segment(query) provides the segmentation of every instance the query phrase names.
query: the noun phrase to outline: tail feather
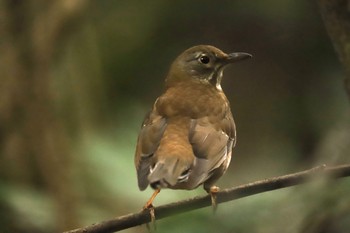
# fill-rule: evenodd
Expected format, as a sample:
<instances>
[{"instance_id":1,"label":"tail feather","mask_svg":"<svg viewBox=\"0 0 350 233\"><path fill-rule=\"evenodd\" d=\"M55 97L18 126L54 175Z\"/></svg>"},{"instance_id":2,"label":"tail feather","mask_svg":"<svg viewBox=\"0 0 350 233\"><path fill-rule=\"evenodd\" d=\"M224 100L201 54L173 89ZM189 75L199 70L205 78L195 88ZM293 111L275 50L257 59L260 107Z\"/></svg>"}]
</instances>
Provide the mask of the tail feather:
<instances>
[{"instance_id":1,"label":"tail feather","mask_svg":"<svg viewBox=\"0 0 350 233\"><path fill-rule=\"evenodd\" d=\"M175 186L178 182L178 179L183 172L187 170L189 166L184 163L180 163L182 162L177 158L168 158L164 160L157 162L154 167L151 171L148 177L148 180L152 188L162 188Z\"/></svg>"}]
</instances>

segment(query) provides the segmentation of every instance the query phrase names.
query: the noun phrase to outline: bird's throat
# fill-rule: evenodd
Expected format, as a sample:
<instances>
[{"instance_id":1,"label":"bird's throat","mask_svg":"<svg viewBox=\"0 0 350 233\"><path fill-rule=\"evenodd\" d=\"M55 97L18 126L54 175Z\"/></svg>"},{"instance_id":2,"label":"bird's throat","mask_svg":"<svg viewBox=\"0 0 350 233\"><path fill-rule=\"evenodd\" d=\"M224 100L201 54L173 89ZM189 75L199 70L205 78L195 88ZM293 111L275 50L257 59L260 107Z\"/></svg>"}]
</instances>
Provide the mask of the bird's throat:
<instances>
[{"instance_id":1,"label":"bird's throat","mask_svg":"<svg viewBox=\"0 0 350 233\"><path fill-rule=\"evenodd\" d=\"M221 82L223 74L223 69L221 68L217 70L216 70L210 75L208 80L209 80L210 83L216 87L216 89L221 91L222 90L221 86Z\"/></svg>"}]
</instances>

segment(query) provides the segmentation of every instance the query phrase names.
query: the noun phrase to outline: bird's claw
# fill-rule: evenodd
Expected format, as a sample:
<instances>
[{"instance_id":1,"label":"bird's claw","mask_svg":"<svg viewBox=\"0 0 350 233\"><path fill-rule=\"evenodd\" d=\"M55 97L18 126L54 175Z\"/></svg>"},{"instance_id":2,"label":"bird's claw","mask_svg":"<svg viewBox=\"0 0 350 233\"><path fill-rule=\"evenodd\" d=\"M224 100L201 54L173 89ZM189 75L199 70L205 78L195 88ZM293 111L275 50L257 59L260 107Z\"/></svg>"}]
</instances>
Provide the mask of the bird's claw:
<instances>
[{"instance_id":1,"label":"bird's claw","mask_svg":"<svg viewBox=\"0 0 350 233\"><path fill-rule=\"evenodd\" d=\"M151 221L150 221L152 226L153 226L151 229L151 227L149 223L146 223L146 226L149 232L152 232L152 228L153 229L156 230L156 222L155 211L154 206L150 203L147 202L145 206L144 205L143 210L149 210L150 218L151 216Z\"/></svg>"},{"instance_id":2,"label":"bird's claw","mask_svg":"<svg viewBox=\"0 0 350 233\"><path fill-rule=\"evenodd\" d=\"M154 207L151 201L149 201L143 206L143 210L146 210L154 208Z\"/></svg>"},{"instance_id":3,"label":"bird's claw","mask_svg":"<svg viewBox=\"0 0 350 233\"><path fill-rule=\"evenodd\" d=\"M218 206L217 203L217 195L216 195L220 190L220 188L216 186L212 186L211 188L210 186L210 190L209 192L211 197L211 201L213 209L213 211L215 214Z\"/></svg>"},{"instance_id":4,"label":"bird's claw","mask_svg":"<svg viewBox=\"0 0 350 233\"><path fill-rule=\"evenodd\" d=\"M149 210L150 215L151 219L151 224L153 225L153 229L156 230L156 223L155 210L153 204L152 204L154 199L160 191L160 189L156 189L152 196L151 197L144 206L143 209L144 210ZM150 233L152 230L148 222L146 225Z\"/></svg>"}]
</instances>

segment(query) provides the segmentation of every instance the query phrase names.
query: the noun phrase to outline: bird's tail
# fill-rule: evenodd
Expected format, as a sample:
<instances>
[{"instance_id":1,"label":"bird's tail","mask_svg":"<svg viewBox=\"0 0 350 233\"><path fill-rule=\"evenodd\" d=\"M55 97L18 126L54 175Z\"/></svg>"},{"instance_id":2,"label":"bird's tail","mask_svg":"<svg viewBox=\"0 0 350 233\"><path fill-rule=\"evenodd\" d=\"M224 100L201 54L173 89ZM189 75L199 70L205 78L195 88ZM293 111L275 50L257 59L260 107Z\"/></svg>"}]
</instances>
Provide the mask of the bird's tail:
<instances>
[{"instance_id":1,"label":"bird's tail","mask_svg":"<svg viewBox=\"0 0 350 233\"><path fill-rule=\"evenodd\" d=\"M173 187L178 183L183 182L187 180L189 175L189 169L190 165L180 159L176 157L170 157L172 158L167 158L161 161L158 161L152 169L148 177L148 180L152 188L156 189L159 188Z\"/></svg>"}]
</instances>

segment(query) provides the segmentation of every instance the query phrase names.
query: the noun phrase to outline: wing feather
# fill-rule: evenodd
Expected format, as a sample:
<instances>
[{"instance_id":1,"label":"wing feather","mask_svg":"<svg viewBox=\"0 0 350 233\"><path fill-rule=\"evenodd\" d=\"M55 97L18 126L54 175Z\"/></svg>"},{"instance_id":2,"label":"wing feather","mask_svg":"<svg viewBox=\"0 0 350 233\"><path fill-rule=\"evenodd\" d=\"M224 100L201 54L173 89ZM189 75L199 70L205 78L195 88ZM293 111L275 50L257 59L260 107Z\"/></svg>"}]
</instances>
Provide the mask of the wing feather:
<instances>
[{"instance_id":1,"label":"wing feather","mask_svg":"<svg viewBox=\"0 0 350 233\"><path fill-rule=\"evenodd\" d=\"M223 173L227 168L231 158L232 149L235 139L235 127L232 115L229 113L220 121L214 124L206 117L198 119L192 119L190 131L190 140L196 158L194 164L190 179L189 180L190 186L196 187L211 178L217 171Z\"/></svg>"},{"instance_id":2,"label":"wing feather","mask_svg":"<svg viewBox=\"0 0 350 233\"><path fill-rule=\"evenodd\" d=\"M157 149L167 124L165 118L161 116L153 109L146 117L144 121L138 138L136 150L135 155L135 164L137 172L138 183L140 190L146 189L149 183L147 178L150 171L151 161L152 157L154 153Z\"/></svg>"}]
</instances>

